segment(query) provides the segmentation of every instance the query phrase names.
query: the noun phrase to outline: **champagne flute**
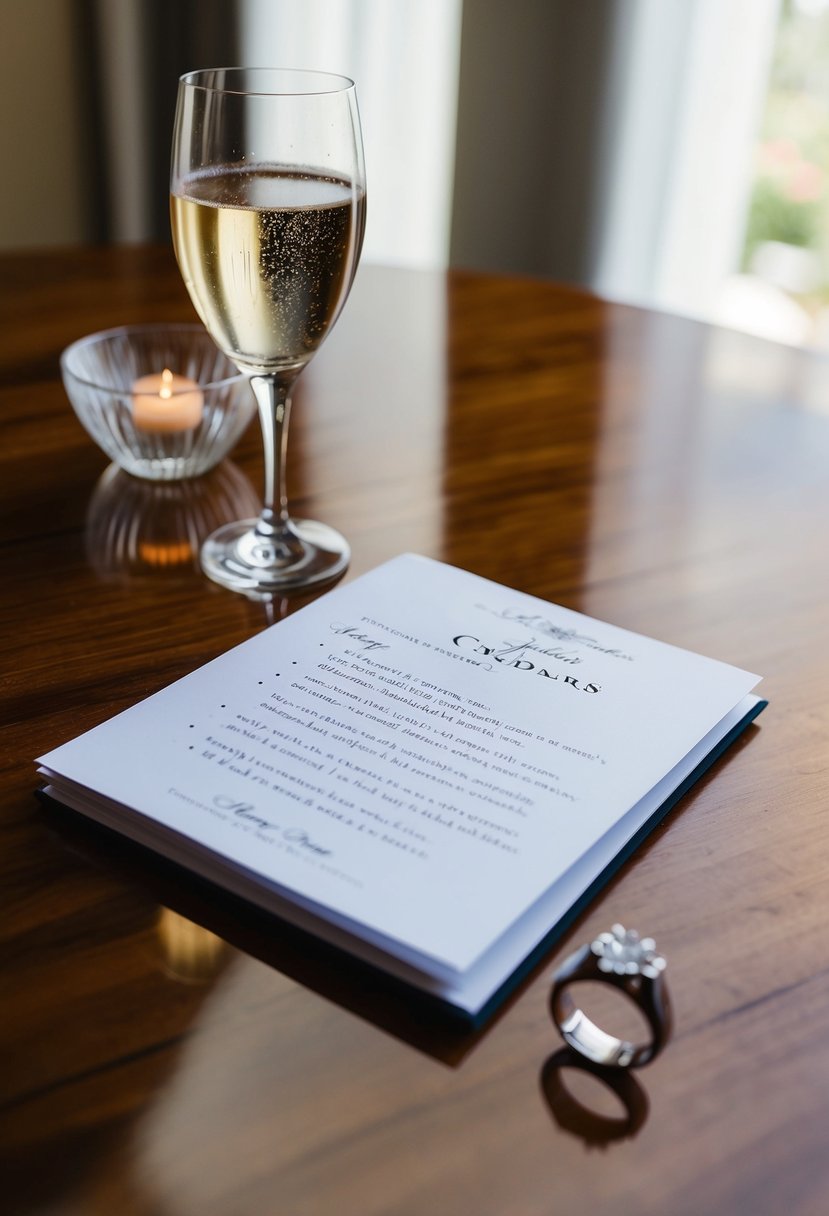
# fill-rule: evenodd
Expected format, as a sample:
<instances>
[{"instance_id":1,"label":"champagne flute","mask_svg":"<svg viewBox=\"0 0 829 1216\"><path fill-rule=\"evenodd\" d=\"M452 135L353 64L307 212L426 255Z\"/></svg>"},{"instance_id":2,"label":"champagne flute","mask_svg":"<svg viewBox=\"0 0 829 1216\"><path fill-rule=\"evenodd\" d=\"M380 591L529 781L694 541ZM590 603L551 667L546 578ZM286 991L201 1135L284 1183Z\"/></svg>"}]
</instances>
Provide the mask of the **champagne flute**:
<instances>
[{"instance_id":1,"label":"champagne flute","mask_svg":"<svg viewBox=\"0 0 829 1216\"><path fill-rule=\"evenodd\" d=\"M176 258L193 304L214 341L250 379L259 409L265 456L264 506L260 518L226 524L205 541L200 558L206 575L222 585L258 598L333 579L347 567L351 551L343 536L325 524L289 517L285 484L288 423L293 383L333 326L347 298L358 263L365 222L365 172L355 86L349 79L324 73L274 69L234 68L194 71L179 81L171 166L171 221Z\"/></svg>"}]
</instances>

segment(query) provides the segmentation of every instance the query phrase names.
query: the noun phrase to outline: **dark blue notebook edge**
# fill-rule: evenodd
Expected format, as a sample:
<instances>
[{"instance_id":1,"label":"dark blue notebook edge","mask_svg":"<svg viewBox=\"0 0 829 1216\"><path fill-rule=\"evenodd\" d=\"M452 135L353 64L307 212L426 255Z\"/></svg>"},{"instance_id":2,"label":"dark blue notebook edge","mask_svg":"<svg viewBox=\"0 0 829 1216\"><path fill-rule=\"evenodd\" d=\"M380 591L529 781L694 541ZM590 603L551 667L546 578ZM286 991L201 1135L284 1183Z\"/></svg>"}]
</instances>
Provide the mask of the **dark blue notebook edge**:
<instances>
[{"instance_id":1,"label":"dark blue notebook edge","mask_svg":"<svg viewBox=\"0 0 829 1216\"><path fill-rule=\"evenodd\" d=\"M258 915L272 918L287 926L293 934L316 941L322 949L349 961L358 975L372 976L389 989L405 992L421 1009L457 1026L462 1031L478 1031L490 1020L618 871L669 812L731 746L769 703L763 698L751 706L746 713L722 738L631 837L568 910L518 964L479 1010L471 1013L384 970L379 964L367 962L308 930L292 925L241 896L228 893L228 897L235 903L252 907ZM86 820L98 831L109 837L128 842L128 848L153 857L167 868L188 874L199 884L216 887L215 881L203 877L182 864L92 820ZM62 805L41 790L36 794L44 804ZM74 817L80 812L70 812Z\"/></svg>"},{"instance_id":2,"label":"dark blue notebook edge","mask_svg":"<svg viewBox=\"0 0 829 1216\"><path fill-rule=\"evenodd\" d=\"M768 705L767 699L761 699L733 726L634 834L580 896L480 1009L472 1015L466 1015L464 1011L451 1007L453 1013L467 1021L471 1029L480 1027L488 1020L563 935L660 822L726 751Z\"/></svg>"}]
</instances>

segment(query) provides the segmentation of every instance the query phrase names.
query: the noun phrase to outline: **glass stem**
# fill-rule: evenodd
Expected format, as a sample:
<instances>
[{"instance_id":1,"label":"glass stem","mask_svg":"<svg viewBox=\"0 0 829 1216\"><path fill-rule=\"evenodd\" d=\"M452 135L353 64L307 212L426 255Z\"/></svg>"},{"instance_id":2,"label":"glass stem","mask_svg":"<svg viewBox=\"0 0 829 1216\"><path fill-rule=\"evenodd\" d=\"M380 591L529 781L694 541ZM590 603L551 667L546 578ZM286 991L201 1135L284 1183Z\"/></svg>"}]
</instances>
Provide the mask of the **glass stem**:
<instances>
[{"instance_id":1,"label":"glass stem","mask_svg":"<svg viewBox=\"0 0 829 1216\"><path fill-rule=\"evenodd\" d=\"M286 462L288 427L292 390L296 373L289 375L255 375L251 377L251 385L258 405L264 450L264 470L265 476L263 509L255 530L257 535L265 540L289 542L294 536L290 528L286 488Z\"/></svg>"}]
</instances>

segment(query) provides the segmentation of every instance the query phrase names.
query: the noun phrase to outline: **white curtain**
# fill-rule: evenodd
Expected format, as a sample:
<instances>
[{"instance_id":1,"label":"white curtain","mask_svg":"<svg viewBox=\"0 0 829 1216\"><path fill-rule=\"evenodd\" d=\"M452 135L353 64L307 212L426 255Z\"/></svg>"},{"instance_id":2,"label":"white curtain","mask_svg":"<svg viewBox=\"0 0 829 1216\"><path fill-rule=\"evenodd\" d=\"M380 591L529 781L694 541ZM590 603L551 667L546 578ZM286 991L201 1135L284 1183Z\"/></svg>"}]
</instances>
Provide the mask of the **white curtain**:
<instances>
[{"instance_id":1,"label":"white curtain","mask_svg":"<svg viewBox=\"0 0 829 1216\"><path fill-rule=\"evenodd\" d=\"M239 0L241 60L249 66L289 67L330 71L348 76L356 82L364 135L368 189L368 216L363 260L408 266L443 266L448 260L462 0Z\"/></svg>"},{"instance_id":2,"label":"white curtain","mask_svg":"<svg viewBox=\"0 0 829 1216\"><path fill-rule=\"evenodd\" d=\"M607 145L606 191L601 218L600 247L593 284L602 294L705 317L714 309L722 283L739 262L749 198L754 145L760 123L781 0L627 0L619 33L619 70L614 85Z\"/></svg>"},{"instance_id":3,"label":"white curtain","mask_svg":"<svg viewBox=\"0 0 829 1216\"><path fill-rule=\"evenodd\" d=\"M715 303L720 285L736 266L743 237L754 143L759 126L781 0L510 0L465 0L460 83L452 261L494 270L520 271L588 285L607 296L705 316Z\"/></svg>"}]
</instances>

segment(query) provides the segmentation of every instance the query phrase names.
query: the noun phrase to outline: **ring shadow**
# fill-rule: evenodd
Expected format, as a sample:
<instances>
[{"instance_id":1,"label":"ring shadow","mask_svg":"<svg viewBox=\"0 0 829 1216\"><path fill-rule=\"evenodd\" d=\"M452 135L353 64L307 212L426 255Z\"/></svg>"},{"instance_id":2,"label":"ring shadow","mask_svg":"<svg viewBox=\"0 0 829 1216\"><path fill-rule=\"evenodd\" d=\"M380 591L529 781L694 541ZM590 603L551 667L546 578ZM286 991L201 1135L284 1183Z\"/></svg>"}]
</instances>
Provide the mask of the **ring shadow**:
<instances>
[{"instance_id":1,"label":"ring shadow","mask_svg":"<svg viewBox=\"0 0 829 1216\"><path fill-rule=\"evenodd\" d=\"M586 1145L605 1147L610 1143L635 1137L646 1122L649 1110L649 1101L645 1090L627 1069L611 1068L595 1064L568 1047L564 1047L558 1050L545 1061L540 1074L540 1085L543 1096L557 1125L563 1130L581 1139ZM567 1068L587 1073L597 1079L615 1094L625 1109L625 1117L611 1117L592 1110L579 1101L565 1085L562 1074Z\"/></svg>"}]
</instances>

